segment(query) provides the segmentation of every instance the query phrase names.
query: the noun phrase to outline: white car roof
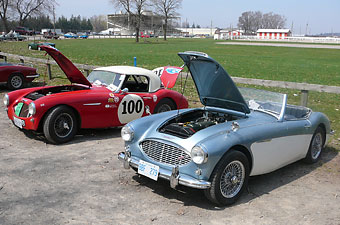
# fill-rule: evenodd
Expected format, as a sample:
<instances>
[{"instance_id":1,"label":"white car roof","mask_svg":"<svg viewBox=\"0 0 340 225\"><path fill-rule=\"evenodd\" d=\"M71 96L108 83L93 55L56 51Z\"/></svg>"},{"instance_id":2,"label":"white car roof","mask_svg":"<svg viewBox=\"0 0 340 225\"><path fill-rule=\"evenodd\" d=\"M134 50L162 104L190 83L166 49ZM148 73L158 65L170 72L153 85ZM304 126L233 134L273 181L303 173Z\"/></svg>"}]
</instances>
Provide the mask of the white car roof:
<instances>
[{"instance_id":1,"label":"white car roof","mask_svg":"<svg viewBox=\"0 0 340 225\"><path fill-rule=\"evenodd\" d=\"M130 66L111 66L107 67L100 67L93 70L96 70L107 71L121 74L126 75L135 75L146 76L148 77L150 81L149 88L149 92L153 92L159 89L161 85L161 81L159 77L153 72L150 70L138 67Z\"/></svg>"}]
</instances>

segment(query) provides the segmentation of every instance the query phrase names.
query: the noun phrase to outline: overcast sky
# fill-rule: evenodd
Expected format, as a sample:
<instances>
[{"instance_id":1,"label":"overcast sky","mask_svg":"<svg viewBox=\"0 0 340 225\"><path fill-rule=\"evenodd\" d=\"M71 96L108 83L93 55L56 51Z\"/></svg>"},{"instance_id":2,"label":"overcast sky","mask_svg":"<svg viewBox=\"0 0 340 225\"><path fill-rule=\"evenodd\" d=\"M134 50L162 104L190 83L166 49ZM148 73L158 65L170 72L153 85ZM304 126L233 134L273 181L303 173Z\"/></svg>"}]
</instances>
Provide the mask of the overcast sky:
<instances>
[{"instance_id":1,"label":"overcast sky","mask_svg":"<svg viewBox=\"0 0 340 225\"><path fill-rule=\"evenodd\" d=\"M244 11L261 11L262 13L273 12L277 14L284 15L287 19L286 28L291 28L293 22L293 33L298 34L306 32L306 26L308 22L307 34L311 34L337 32L340 33L340 0L285 0L281 1L271 0L235 0L231 1L227 0L183 0L182 8L178 10L182 18L182 22L187 20L192 25L193 23L198 24L202 27L209 26L210 28L211 20L214 27L226 28L232 26L237 27L238 18ZM109 14L119 12L109 2L109 0L57 0L59 5L56 9L57 17L62 15L67 17L80 15L88 18L94 15Z\"/></svg>"}]
</instances>

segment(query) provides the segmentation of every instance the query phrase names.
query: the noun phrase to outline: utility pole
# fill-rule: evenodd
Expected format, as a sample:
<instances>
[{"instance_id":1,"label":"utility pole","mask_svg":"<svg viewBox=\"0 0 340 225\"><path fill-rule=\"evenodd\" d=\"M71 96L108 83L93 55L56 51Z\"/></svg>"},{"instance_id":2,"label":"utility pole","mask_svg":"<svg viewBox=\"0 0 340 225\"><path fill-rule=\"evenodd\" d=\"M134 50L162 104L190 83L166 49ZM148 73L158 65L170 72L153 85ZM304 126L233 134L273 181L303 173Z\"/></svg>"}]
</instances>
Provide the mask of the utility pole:
<instances>
[{"instance_id":1,"label":"utility pole","mask_svg":"<svg viewBox=\"0 0 340 225\"><path fill-rule=\"evenodd\" d=\"M293 37L294 22L292 20L291 31Z\"/></svg>"},{"instance_id":2,"label":"utility pole","mask_svg":"<svg viewBox=\"0 0 340 225\"><path fill-rule=\"evenodd\" d=\"M209 36L212 36L212 31L213 21L211 19L211 35Z\"/></svg>"},{"instance_id":3,"label":"utility pole","mask_svg":"<svg viewBox=\"0 0 340 225\"><path fill-rule=\"evenodd\" d=\"M56 35L55 26L56 20L55 22L56 18L55 11L55 7L53 4L53 20L54 32Z\"/></svg>"},{"instance_id":4,"label":"utility pole","mask_svg":"<svg viewBox=\"0 0 340 225\"><path fill-rule=\"evenodd\" d=\"M308 23L307 21L306 28L305 37L308 33Z\"/></svg>"}]
</instances>

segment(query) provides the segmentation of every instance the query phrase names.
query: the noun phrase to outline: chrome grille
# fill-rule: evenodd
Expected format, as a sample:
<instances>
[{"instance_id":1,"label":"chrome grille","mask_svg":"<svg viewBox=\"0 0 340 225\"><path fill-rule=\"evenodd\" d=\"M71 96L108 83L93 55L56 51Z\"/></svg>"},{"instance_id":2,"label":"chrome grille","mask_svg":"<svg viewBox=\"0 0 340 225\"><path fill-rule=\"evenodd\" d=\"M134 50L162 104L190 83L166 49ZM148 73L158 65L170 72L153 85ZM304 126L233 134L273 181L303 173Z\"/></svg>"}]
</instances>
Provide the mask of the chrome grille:
<instances>
[{"instance_id":1,"label":"chrome grille","mask_svg":"<svg viewBox=\"0 0 340 225\"><path fill-rule=\"evenodd\" d=\"M146 140L141 143L141 147L143 152L152 159L158 162L164 163L172 165L184 165L190 162L191 158L189 154L188 154L183 150L174 146L160 142L152 140Z\"/></svg>"}]
</instances>

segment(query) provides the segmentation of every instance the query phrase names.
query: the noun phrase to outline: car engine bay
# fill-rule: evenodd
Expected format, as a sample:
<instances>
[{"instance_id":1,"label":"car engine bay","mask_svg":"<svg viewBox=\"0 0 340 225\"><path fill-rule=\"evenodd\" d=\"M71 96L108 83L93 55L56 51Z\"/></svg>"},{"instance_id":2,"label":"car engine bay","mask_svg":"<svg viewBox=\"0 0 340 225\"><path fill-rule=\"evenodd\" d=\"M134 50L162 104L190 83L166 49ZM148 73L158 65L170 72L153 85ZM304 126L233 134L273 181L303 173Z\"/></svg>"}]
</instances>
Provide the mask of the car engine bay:
<instances>
[{"instance_id":1,"label":"car engine bay","mask_svg":"<svg viewBox=\"0 0 340 225\"><path fill-rule=\"evenodd\" d=\"M32 92L25 96L25 98L27 98L33 100L33 101L45 96L47 96L53 94L61 93L66 92L75 91L87 89L86 87L72 85L69 85L65 86L58 86L54 87L46 88L36 91Z\"/></svg>"},{"instance_id":2,"label":"car engine bay","mask_svg":"<svg viewBox=\"0 0 340 225\"><path fill-rule=\"evenodd\" d=\"M169 121L159 129L159 132L173 135L182 138L188 138L190 137L199 131L214 125L223 123L234 120L239 119L239 117L237 116L226 113L223 113L215 111L203 109L197 110L188 113L184 113L177 116L173 119Z\"/></svg>"}]
</instances>

